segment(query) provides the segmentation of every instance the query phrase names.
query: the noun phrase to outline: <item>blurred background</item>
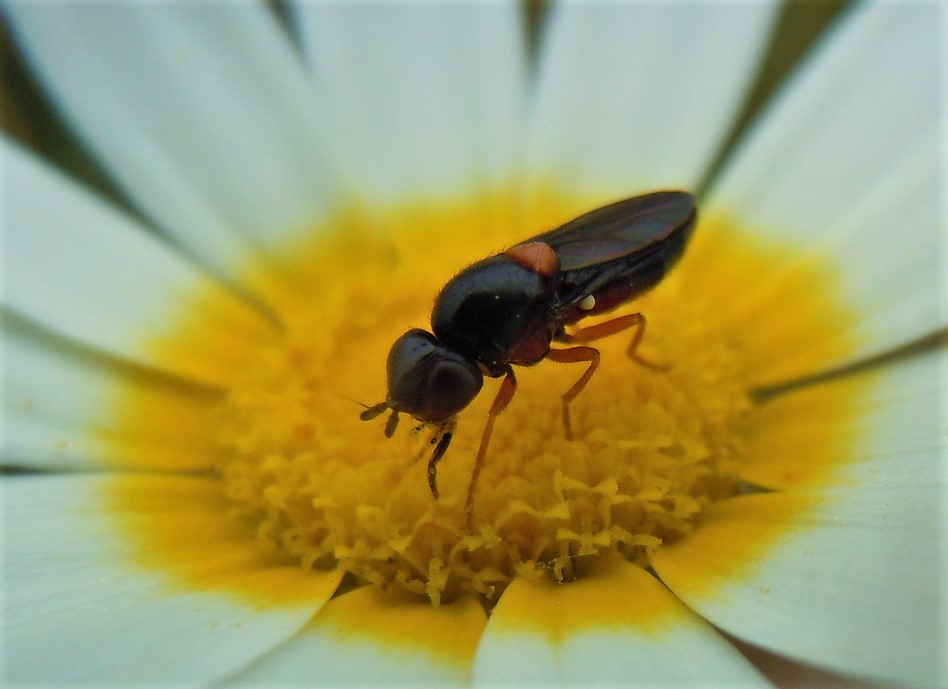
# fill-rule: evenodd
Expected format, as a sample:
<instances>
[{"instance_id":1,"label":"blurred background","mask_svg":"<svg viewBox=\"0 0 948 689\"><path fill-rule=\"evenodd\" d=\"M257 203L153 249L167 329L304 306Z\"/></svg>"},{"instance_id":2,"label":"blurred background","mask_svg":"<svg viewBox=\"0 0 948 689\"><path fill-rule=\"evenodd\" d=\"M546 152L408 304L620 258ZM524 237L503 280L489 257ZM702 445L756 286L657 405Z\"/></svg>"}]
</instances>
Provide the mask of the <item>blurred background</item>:
<instances>
[{"instance_id":1,"label":"blurred background","mask_svg":"<svg viewBox=\"0 0 948 689\"><path fill-rule=\"evenodd\" d=\"M41 90L23 59L0 10L0 127L4 133L94 189L134 216L136 211L130 208L102 170L71 134ZM742 112L718 153L718 162L745 125L768 99L781 80L788 75L820 35L840 13L855 4L854 0L786 0L783 4L766 58L761 66ZM521 4L530 55L535 56L543 35L543 26L551 4L543 0L522 0ZM284 0L270 0L265 2L292 39L294 32ZM733 2L742 0L691 0L697 3L712 2ZM631 2L659 2L663 0L625 0ZM718 167L713 164L705 185Z\"/></svg>"}]
</instances>

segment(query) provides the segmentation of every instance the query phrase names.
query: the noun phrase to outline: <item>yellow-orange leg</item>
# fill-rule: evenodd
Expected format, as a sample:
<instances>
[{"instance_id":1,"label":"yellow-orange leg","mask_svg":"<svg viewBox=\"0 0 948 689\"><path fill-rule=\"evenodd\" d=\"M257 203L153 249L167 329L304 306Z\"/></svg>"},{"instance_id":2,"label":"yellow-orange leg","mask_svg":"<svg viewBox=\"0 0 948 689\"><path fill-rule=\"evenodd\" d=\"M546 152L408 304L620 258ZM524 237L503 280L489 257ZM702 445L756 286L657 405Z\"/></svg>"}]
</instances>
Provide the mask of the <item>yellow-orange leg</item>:
<instances>
[{"instance_id":1,"label":"yellow-orange leg","mask_svg":"<svg viewBox=\"0 0 948 689\"><path fill-rule=\"evenodd\" d=\"M633 335L626 353L628 357L649 369L660 371L667 370L667 365L654 363L640 356L637 350L644 337L646 322L644 315L640 313L635 313L622 316L597 324L582 328L571 334L567 333L561 335L556 339L565 343L586 343L613 335L633 327L637 328Z\"/></svg>"},{"instance_id":2,"label":"yellow-orange leg","mask_svg":"<svg viewBox=\"0 0 948 689\"><path fill-rule=\"evenodd\" d=\"M497 416L506 409L515 394L517 384L512 368L508 365L501 385L489 411L487 420L473 468L465 503L465 529L470 530L473 516L473 499L478 479L486 454L494 422Z\"/></svg>"},{"instance_id":3,"label":"yellow-orange leg","mask_svg":"<svg viewBox=\"0 0 948 689\"><path fill-rule=\"evenodd\" d=\"M571 334L563 333L556 338L563 343L579 343L595 341L618 333L630 328L636 328L627 351L627 356L642 365L653 370L667 370L667 366L651 362L637 354L637 350L644 336L646 321L643 314L636 313L622 316L597 324L582 328ZM564 428L567 439L572 440L573 436L569 411L569 404L581 391L589 381L599 365L600 352L592 347L579 346L560 350L551 349L546 358L551 361L561 363L570 363L589 362L589 366L584 373L562 397L562 409Z\"/></svg>"},{"instance_id":4,"label":"yellow-orange leg","mask_svg":"<svg viewBox=\"0 0 948 689\"><path fill-rule=\"evenodd\" d=\"M600 353L596 348L585 346L579 346L559 350L551 349L548 353L546 358L551 361L561 363L573 363L588 362L589 366L583 374L561 398L563 422L566 436L568 440L573 440L573 435L569 411L569 404L581 391L592 377L600 362Z\"/></svg>"}]
</instances>

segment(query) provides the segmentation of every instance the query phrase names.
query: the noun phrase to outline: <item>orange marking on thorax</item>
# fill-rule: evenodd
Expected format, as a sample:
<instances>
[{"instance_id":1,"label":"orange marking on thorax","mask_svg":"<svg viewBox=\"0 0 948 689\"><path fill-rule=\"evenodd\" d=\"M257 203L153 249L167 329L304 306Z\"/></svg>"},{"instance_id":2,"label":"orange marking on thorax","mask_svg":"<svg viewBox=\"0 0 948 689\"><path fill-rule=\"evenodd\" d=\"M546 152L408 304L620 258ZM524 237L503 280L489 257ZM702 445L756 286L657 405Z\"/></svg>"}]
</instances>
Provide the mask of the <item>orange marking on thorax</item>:
<instances>
[{"instance_id":1,"label":"orange marking on thorax","mask_svg":"<svg viewBox=\"0 0 948 689\"><path fill-rule=\"evenodd\" d=\"M518 263L535 273L545 276L552 276L558 268L558 260L556 254L550 246L541 242L531 242L510 248L504 253Z\"/></svg>"}]
</instances>

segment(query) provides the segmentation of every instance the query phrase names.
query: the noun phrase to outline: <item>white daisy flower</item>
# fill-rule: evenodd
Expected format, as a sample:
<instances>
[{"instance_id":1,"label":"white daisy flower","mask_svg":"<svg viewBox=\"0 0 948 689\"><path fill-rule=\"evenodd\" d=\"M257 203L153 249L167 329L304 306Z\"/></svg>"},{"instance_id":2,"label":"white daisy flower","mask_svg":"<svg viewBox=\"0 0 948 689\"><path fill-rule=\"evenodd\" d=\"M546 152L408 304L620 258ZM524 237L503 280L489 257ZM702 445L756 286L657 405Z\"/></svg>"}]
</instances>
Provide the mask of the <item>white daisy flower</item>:
<instances>
[{"instance_id":1,"label":"white daisy flower","mask_svg":"<svg viewBox=\"0 0 948 689\"><path fill-rule=\"evenodd\" d=\"M94 4L11 2L2 9L17 47L68 125L123 196L132 214L97 196L9 138L3 140L4 311L3 676L7 684L340 685L441 684L769 685L780 659L842 677L924 687L944 685L944 423L941 398L945 367L939 164L943 24L938 3L867 2L844 11L734 146L723 146L765 53L777 8L771 3L595 3L552 6L540 25L538 53L529 58L521 9L514 4L301 4L290 7L288 32L265 5L252 3ZM598 340L603 365L572 405L574 438L564 434L559 401L583 367L545 363L517 370L518 392L497 421L466 525L466 491L497 380L463 411L432 496L425 473L426 436L359 420L360 406L384 397L387 349L407 328L425 327L438 290L458 269L611 200L659 189L698 191L699 220L681 263L654 290L623 309L649 319L641 352L666 367L655 371L625 357L630 334Z\"/></svg>"}]
</instances>

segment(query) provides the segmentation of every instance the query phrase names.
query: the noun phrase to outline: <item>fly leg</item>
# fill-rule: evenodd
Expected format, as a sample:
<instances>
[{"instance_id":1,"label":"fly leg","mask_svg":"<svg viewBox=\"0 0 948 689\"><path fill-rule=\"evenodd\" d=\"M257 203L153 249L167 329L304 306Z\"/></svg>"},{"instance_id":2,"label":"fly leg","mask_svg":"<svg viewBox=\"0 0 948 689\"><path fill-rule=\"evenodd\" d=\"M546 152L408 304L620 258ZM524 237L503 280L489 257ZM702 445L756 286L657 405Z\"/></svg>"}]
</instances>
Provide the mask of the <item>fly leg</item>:
<instances>
[{"instance_id":1,"label":"fly leg","mask_svg":"<svg viewBox=\"0 0 948 689\"><path fill-rule=\"evenodd\" d=\"M601 323L582 328L571 334L563 332L557 335L557 340L566 343L584 343L604 338L631 328L636 328L627 351L627 356L646 368L660 371L667 370L667 366L651 362L637 354L637 350L644 336L646 320L642 313L623 315ZM566 439L573 440L573 435L569 412L569 405L588 383L598 366L600 359L600 352L594 348L586 346L578 346L565 349L551 349L546 356L548 360L560 363L590 362L587 370L562 397L562 409Z\"/></svg>"},{"instance_id":2,"label":"fly leg","mask_svg":"<svg viewBox=\"0 0 948 689\"><path fill-rule=\"evenodd\" d=\"M626 353L628 357L643 366L652 370L663 371L668 369L667 365L655 363L644 358L636 352L644 336L646 323L644 315L640 313L635 313L621 316L598 324L582 328L571 334L563 333L556 338L565 343L585 343L604 338L631 328L636 328Z\"/></svg>"},{"instance_id":3,"label":"fly leg","mask_svg":"<svg viewBox=\"0 0 948 689\"><path fill-rule=\"evenodd\" d=\"M589 366L583 374L570 388L567 392L562 395L562 411L565 434L568 440L573 440L573 435L569 411L569 404L582 390L591 378L600 363L600 353L596 348L585 346L578 346L565 349L551 349L547 354L546 358L551 361L559 363L571 363L588 362Z\"/></svg>"},{"instance_id":4,"label":"fly leg","mask_svg":"<svg viewBox=\"0 0 948 689\"><path fill-rule=\"evenodd\" d=\"M421 424L414 429L412 433L417 433L427 426L430 430L427 440L423 443L415 454L405 467L412 467L423 457L430 446L433 446L440 442L444 429L444 424L437 424L433 425Z\"/></svg>"},{"instance_id":5,"label":"fly leg","mask_svg":"<svg viewBox=\"0 0 948 689\"><path fill-rule=\"evenodd\" d=\"M515 393L517 384L512 368L508 365L506 369L505 376L491 406L472 472L465 503L465 529L470 531L473 515L473 499L478 479L486 454L494 422L497 416L506 409Z\"/></svg>"},{"instance_id":6,"label":"fly leg","mask_svg":"<svg viewBox=\"0 0 948 689\"><path fill-rule=\"evenodd\" d=\"M456 416L441 424L435 429L426 445L430 445L435 444L435 448L429 461L427 467L427 476L431 493L436 500L439 496L439 492L437 486L437 464L446 452L451 442L456 425ZM424 446L422 450L412 463L418 459L424 451Z\"/></svg>"}]
</instances>

